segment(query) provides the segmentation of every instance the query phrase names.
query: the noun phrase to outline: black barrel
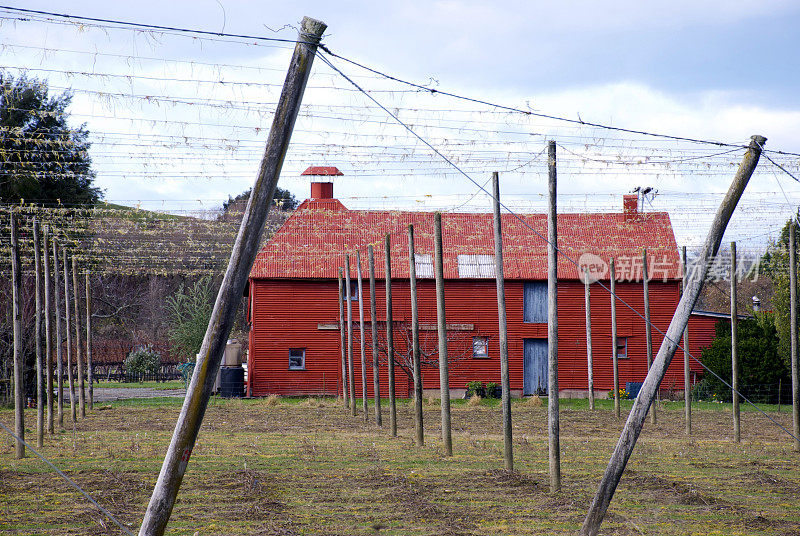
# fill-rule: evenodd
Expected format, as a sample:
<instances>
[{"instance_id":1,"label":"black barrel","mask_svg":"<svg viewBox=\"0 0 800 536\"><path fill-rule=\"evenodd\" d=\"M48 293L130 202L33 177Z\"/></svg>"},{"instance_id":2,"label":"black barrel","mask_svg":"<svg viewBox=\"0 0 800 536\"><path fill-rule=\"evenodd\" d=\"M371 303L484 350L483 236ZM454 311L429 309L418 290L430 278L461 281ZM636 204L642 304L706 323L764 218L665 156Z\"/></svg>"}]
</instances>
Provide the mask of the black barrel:
<instances>
[{"instance_id":1,"label":"black barrel","mask_svg":"<svg viewBox=\"0 0 800 536\"><path fill-rule=\"evenodd\" d=\"M240 366L238 367L221 367L220 385L219 394L223 397L242 397L244 392L244 368Z\"/></svg>"}]
</instances>

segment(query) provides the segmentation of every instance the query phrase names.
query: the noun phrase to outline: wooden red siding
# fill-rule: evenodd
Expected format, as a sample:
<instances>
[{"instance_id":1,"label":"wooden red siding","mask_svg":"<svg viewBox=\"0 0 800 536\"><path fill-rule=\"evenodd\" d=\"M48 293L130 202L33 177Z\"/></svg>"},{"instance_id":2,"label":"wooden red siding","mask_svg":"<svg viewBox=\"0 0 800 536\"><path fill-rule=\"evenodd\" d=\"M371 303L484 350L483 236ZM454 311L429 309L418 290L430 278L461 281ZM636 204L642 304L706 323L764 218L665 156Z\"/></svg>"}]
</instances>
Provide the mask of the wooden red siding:
<instances>
[{"instance_id":1,"label":"wooden red siding","mask_svg":"<svg viewBox=\"0 0 800 536\"><path fill-rule=\"evenodd\" d=\"M340 335L338 329L319 329L319 324L336 324L338 320L338 282L333 280L250 279L252 325L250 334L248 383L253 397L270 394L297 395L341 395L341 364ZM446 281L447 323L458 329L449 331L450 389L461 389L471 380L500 382L496 289L493 281L461 279ZM584 297L584 285L576 280L559 282L559 387L563 390L585 390L587 385ZM523 378L523 338L547 338L547 324L530 324L522 322L523 302L523 280L508 280L506 286L510 376L512 390L521 390ZM591 297L595 388L599 391L612 389L610 303L609 292L593 284ZM642 381L646 374L644 321L628 308L618 303L618 337L628 337L628 358L620 360L620 382ZM435 291L433 279L418 280L418 300L420 321L422 352L435 352L437 343ZM651 281L651 319L662 332L666 330L679 299L678 282ZM411 318L408 281L393 282L395 342L399 352L407 351L406 330ZM362 288L365 316L365 350L368 367L368 390L372 396L372 357L369 321L369 286L366 280ZM642 283L621 282L616 285L619 296L638 311L643 309ZM682 354L679 350L662 383L662 390L681 390L683 385ZM358 302L353 301L354 364L357 398L361 392L361 373L359 343ZM699 348L709 343L707 323L690 323L690 351L699 359ZM385 342L385 287L381 280L376 289L380 341ZM289 348L306 348L306 370L288 370ZM472 336L489 337L489 359L472 358ZM425 389L438 389L438 367L423 367L423 385ZM398 368L396 376L397 396L408 396L410 379ZM388 382L385 364L380 369L382 396L387 394ZM653 330L653 354L658 351L663 336ZM701 371L700 365L692 361L693 374ZM701 334L692 338L693 329Z\"/></svg>"}]
</instances>

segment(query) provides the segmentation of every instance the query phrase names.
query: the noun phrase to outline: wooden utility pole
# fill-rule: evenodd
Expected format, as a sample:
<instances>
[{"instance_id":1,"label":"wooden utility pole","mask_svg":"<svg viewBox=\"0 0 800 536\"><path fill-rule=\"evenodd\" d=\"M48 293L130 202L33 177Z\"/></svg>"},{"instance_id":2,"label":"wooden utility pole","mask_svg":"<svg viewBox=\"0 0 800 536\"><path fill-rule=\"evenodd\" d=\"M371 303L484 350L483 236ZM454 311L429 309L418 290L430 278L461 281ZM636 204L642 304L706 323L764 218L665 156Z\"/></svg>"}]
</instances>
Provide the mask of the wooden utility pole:
<instances>
[{"instance_id":1,"label":"wooden utility pole","mask_svg":"<svg viewBox=\"0 0 800 536\"><path fill-rule=\"evenodd\" d=\"M350 257L347 253L345 256L345 275L346 297L347 325L347 351L348 373L347 377L349 394L351 415L355 416L357 411L355 397L355 380L354 375L353 352L352 319L352 305L350 269Z\"/></svg>"},{"instance_id":2,"label":"wooden utility pole","mask_svg":"<svg viewBox=\"0 0 800 536\"><path fill-rule=\"evenodd\" d=\"M585 296L585 311L586 319L585 323L586 331L587 362L588 384L588 388L589 410L595 410L595 403L593 383L593 366L592 343L591 309L590 300L590 278L588 272L584 272Z\"/></svg>"},{"instance_id":3,"label":"wooden utility pole","mask_svg":"<svg viewBox=\"0 0 800 536\"><path fill-rule=\"evenodd\" d=\"M83 362L82 353L80 299L80 290L76 257L72 255L72 272L73 288L76 352L75 356L76 358L78 382L78 391L79 409L81 418L85 418L86 414L86 401Z\"/></svg>"},{"instance_id":4,"label":"wooden utility pole","mask_svg":"<svg viewBox=\"0 0 800 536\"><path fill-rule=\"evenodd\" d=\"M57 418L60 429L64 427L64 407L63 363L62 340L61 309L61 299L60 292L61 284L59 268L59 250L57 241L53 239L52 247L54 271L53 275L54 287L54 306L56 334L54 343L56 351L57 387Z\"/></svg>"},{"instance_id":5,"label":"wooden utility pole","mask_svg":"<svg viewBox=\"0 0 800 536\"><path fill-rule=\"evenodd\" d=\"M642 267L645 321L646 347L647 366L648 374L652 363L653 354L652 349L652 327L650 309L649 276L647 251L645 247L642 254ZM654 403L650 409L651 423L656 424L657 420L656 411L658 403Z\"/></svg>"},{"instance_id":6,"label":"wooden utility pole","mask_svg":"<svg viewBox=\"0 0 800 536\"><path fill-rule=\"evenodd\" d=\"M231 328L258 249L266 218L278 180L302 97L312 65L317 45L326 27L324 23L306 17L302 21L298 39L278 104L257 179L253 188L220 289L186 397L166 456L139 532L139 536L162 536L166 527L202 421Z\"/></svg>"},{"instance_id":7,"label":"wooden utility pole","mask_svg":"<svg viewBox=\"0 0 800 536\"><path fill-rule=\"evenodd\" d=\"M557 240L557 185L556 152L555 142L551 140L548 144L548 245L548 416L550 489L552 493L561 490L560 441L558 361L558 307L557 303L558 283L557 261L558 257Z\"/></svg>"},{"instance_id":8,"label":"wooden utility pole","mask_svg":"<svg viewBox=\"0 0 800 536\"><path fill-rule=\"evenodd\" d=\"M737 265L736 242L731 242L731 265L730 274L731 278L730 285L731 337L732 399L734 441L739 443L741 439L740 434L739 382L738 341L738 315L737 292L737 280L736 271Z\"/></svg>"},{"instance_id":9,"label":"wooden utility pole","mask_svg":"<svg viewBox=\"0 0 800 536\"><path fill-rule=\"evenodd\" d=\"M497 299L498 304L499 342L501 377L504 449L504 465L506 470L512 471L514 466L513 451L513 438L511 408L509 368L508 361L507 320L505 297L502 232L502 222L500 210L499 172L492 172L493 200L493 226L495 261L495 268Z\"/></svg>"},{"instance_id":10,"label":"wooden utility pole","mask_svg":"<svg viewBox=\"0 0 800 536\"><path fill-rule=\"evenodd\" d=\"M621 410L619 382L618 357L617 334L616 300L615 285L616 276L615 275L615 262L613 258L610 261L610 288L611 310L612 367L613 371L613 384L614 404L615 416L619 419L621 415Z\"/></svg>"},{"instance_id":11,"label":"wooden utility pole","mask_svg":"<svg viewBox=\"0 0 800 536\"><path fill-rule=\"evenodd\" d=\"M440 397L442 432L442 437L446 456L453 456L451 429L450 400L446 318L444 283L441 213L437 211L434 215L435 246L434 263L437 310L437 324L440 382Z\"/></svg>"},{"instance_id":12,"label":"wooden utility pole","mask_svg":"<svg viewBox=\"0 0 800 536\"><path fill-rule=\"evenodd\" d=\"M790 225L790 337L791 353L790 358L791 362L792 384L793 419L793 430L795 438L795 451L800 452L800 371L798 371L798 349L797 332L798 328L797 315L797 268L796 245L796 223L793 219Z\"/></svg>"},{"instance_id":13,"label":"wooden utility pole","mask_svg":"<svg viewBox=\"0 0 800 536\"><path fill-rule=\"evenodd\" d=\"M690 436L692 432L691 399L690 369L689 354L689 329L687 320L683 333L684 378L685 423L685 433ZM682 246L682 253L683 279L683 292L685 292L688 285L689 276L688 269L686 246Z\"/></svg>"},{"instance_id":14,"label":"wooden utility pole","mask_svg":"<svg viewBox=\"0 0 800 536\"><path fill-rule=\"evenodd\" d=\"M386 297L386 329L389 394L390 426L390 432L392 437L397 437L397 431L395 389L395 372L393 340L392 288L391 279L391 256L390 233L385 234L385 275Z\"/></svg>"},{"instance_id":15,"label":"wooden utility pole","mask_svg":"<svg viewBox=\"0 0 800 536\"><path fill-rule=\"evenodd\" d=\"M413 225L408 225L409 251L409 271L412 319L412 351L413 369L415 432L416 444L420 446L424 445L424 437L422 403L422 396L423 392L422 385L420 355L419 328L419 322L417 300L417 288L415 259L414 236L414 229Z\"/></svg>"},{"instance_id":16,"label":"wooden utility pole","mask_svg":"<svg viewBox=\"0 0 800 536\"><path fill-rule=\"evenodd\" d=\"M643 426L648 409L652 403L658 388L677 349L681 334L688 322L690 315L699 295L710 264L717 253L727 224L757 164L765 138L758 136L754 136L729 190L715 216L699 258L694 274L681 298L653 364L635 401L581 529L581 536L595 536L598 532L611 500Z\"/></svg>"},{"instance_id":17,"label":"wooden utility pole","mask_svg":"<svg viewBox=\"0 0 800 536\"><path fill-rule=\"evenodd\" d=\"M54 433L53 372L53 361L52 357L53 347L53 332L51 320L52 316L51 305L52 301L51 292L51 273L49 247L49 226L45 224L43 236L44 283L45 340L46 395L47 413L47 425L48 433L52 435Z\"/></svg>"},{"instance_id":18,"label":"wooden utility pole","mask_svg":"<svg viewBox=\"0 0 800 536\"><path fill-rule=\"evenodd\" d=\"M347 369L346 346L346 338L344 316L344 292L343 269L340 267L338 271L338 291L339 318L340 338L342 377L342 397L345 407L349 407L349 394L347 388Z\"/></svg>"},{"instance_id":19,"label":"wooden utility pole","mask_svg":"<svg viewBox=\"0 0 800 536\"><path fill-rule=\"evenodd\" d=\"M370 283L370 304L371 326L371 333L373 364L373 392L375 408L375 424L382 427L379 374L379 353L376 302L376 290L374 256L374 249L372 245L368 245L368 256Z\"/></svg>"},{"instance_id":20,"label":"wooden utility pole","mask_svg":"<svg viewBox=\"0 0 800 536\"><path fill-rule=\"evenodd\" d=\"M92 325L91 296L90 277L88 269L85 276L86 310L86 356L87 370L88 392L88 401L89 409L93 410L93 366L92 343Z\"/></svg>"},{"instance_id":21,"label":"wooden utility pole","mask_svg":"<svg viewBox=\"0 0 800 536\"><path fill-rule=\"evenodd\" d=\"M42 270L40 234L40 228L38 219L34 218L33 223L34 260L35 282L35 348L36 356L37 422L37 447L42 448L44 440L44 410L45 402L43 369L42 328L42 278L41 274Z\"/></svg>"},{"instance_id":22,"label":"wooden utility pole","mask_svg":"<svg viewBox=\"0 0 800 536\"><path fill-rule=\"evenodd\" d=\"M71 295L69 284L69 266L66 249L62 249L62 261L64 280L64 295L65 326L66 340L67 372L69 387L70 405L72 421L73 423L77 422L77 416L75 392L75 385L72 368L72 348L70 310Z\"/></svg>"},{"instance_id":23,"label":"wooden utility pole","mask_svg":"<svg viewBox=\"0 0 800 536\"><path fill-rule=\"evenodd\" d=\"M25 448L23 443L25 430L24 421L25 396L24 377L24 355L23 351L21 305L22 298L21 269L17 219L13 208L10 213L12 286L12 312L13 334L13 367L15 414L15 433L17 437L15 444L15 454L17 459L25 458Z\"/></svg>"},{"instance_id":24,"label":"wooden utility pole","mask_svg":"<svg viewBox=\"0 0 800 536\"><path fill-rule=\"evenodd\" d=\"M362 380L362 403L365 423L369 421L368 408L367 383L367 367L365 351L365 333L364 318L363 295L363 285L360 256L360 253L357 249L356 254L358 290L359 319L360 337L361 378Z\"/></svg>"}]
</instances>

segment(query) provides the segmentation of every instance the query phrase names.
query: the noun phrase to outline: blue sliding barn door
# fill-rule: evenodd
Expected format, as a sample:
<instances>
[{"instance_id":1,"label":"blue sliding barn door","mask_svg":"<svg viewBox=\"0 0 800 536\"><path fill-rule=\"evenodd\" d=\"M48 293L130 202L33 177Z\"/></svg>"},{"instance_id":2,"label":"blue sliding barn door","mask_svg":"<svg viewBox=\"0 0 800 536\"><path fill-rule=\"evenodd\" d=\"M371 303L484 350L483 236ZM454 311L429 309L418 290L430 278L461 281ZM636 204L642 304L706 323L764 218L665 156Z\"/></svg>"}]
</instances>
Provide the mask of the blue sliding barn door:
<instances>
[{"instance_id":1,"label":"blue sliding barn door","mask_svg":"<svg viewBox=\"0 0 800 536\"><path fill-rule=\"evenodd\" d=\"M548 371L547 360L548 348L547 339L529 339L524 339L523 384L523 395L532 395L537 394L542 395L547 394L548 380Z\"/></svg>"}]
</instances>

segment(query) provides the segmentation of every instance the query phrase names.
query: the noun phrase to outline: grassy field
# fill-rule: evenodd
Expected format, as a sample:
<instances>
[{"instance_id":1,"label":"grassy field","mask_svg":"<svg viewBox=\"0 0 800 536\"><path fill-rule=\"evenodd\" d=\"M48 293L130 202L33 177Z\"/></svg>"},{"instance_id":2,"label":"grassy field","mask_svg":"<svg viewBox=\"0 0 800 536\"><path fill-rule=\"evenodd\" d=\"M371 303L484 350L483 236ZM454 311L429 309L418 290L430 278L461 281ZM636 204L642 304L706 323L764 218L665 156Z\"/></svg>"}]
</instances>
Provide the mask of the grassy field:
<instances>
[{"instance_id":1,"label":"grassy field","mask_svg":"<svg viewBox=\"0 0 800 536\"><path fill-rule=\"evenodd\" d=\"M211 402L168 529L168 534L279 535L519 535L576 534L624 421L615 419L608 400L591 413L582 401L562 400L561 429L563 492L551 494L548 486L546 409L517 402L513 406L515 472L503 471L500 407L488 404L474 407L461 403L453 407L454 457L444 458L438 434L439 407L428 402L425 407L426 446L413 445L411 407L403 403L399 410L399 437L393 438L360 415L354 418L334 400L287 400L272 406L265 400L215 400ZM694 437L685 438L681 403L669 403L659 409L657 426L647 423L603 526L603 535L800 535L800 455L792 451L791 439L757 412L743 412L743 443L732 444L729 405L711 404L694 410ZM47 439L42 452L135 532L149 498L180 407L180 398L119 402L96 408L87 418ZM37 458L14 459L11 439L0 441L0 534L117 534L121 533ZM770 414L788 428L792 426L789 412ZM14 424L10 410L0 410L0 420ZM35 423L34 411L27 411L29 438Z\"/></svg>"}]
</instances>

